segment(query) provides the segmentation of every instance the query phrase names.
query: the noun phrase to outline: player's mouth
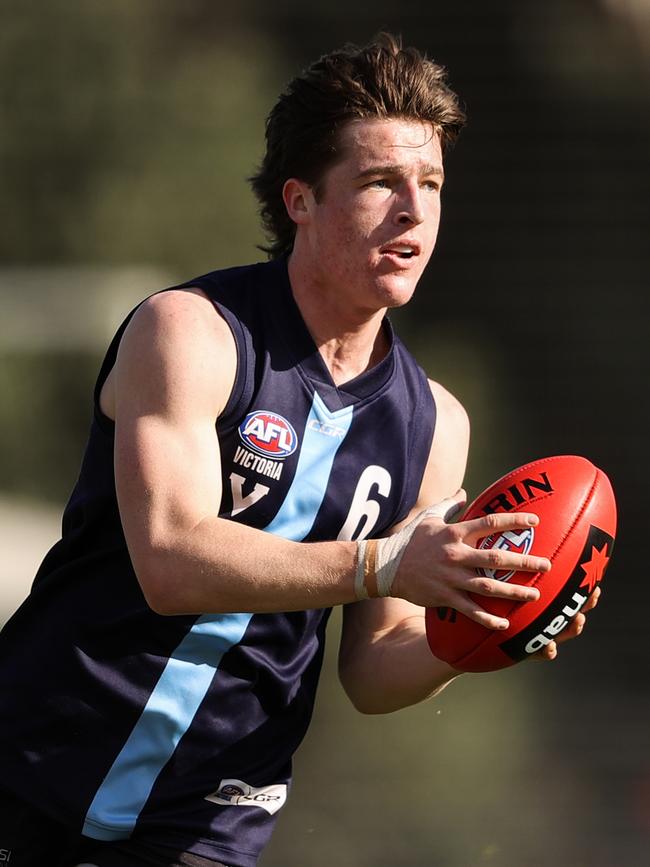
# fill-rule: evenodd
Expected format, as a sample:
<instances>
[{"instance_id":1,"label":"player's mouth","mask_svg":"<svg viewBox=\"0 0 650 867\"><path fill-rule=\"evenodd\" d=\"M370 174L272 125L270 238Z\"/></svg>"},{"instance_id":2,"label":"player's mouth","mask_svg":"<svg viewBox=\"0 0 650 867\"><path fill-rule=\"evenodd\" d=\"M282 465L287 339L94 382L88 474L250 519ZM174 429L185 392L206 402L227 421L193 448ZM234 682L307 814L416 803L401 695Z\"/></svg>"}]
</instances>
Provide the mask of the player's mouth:
<instances>
[{"instance_id":1,"label":"player's mouth","mask_svg":"<svg viewBox=\"0 0 650 867\"><path fill-rule=\"evenodd\" d=\"M380 248L380 254L391 259L402 267L406 266L408 262L416 258L420 252L420 244L414 241L401 241L387 244Z\"/></svg>"}]
</instances>

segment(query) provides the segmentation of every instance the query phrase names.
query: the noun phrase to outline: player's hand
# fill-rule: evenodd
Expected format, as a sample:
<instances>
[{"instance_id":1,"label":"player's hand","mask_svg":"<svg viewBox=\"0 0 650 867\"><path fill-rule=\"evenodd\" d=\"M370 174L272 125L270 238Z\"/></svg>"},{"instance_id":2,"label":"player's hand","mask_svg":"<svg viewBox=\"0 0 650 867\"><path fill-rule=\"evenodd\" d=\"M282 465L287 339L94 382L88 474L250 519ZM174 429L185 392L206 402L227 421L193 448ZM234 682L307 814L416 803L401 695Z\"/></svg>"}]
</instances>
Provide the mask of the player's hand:
<instances>
[{"instance_id":1,"label":"player's hand","mask_svg":"<svg viewBox=\"0 0 650 867\"><path fill-rule=\"evenodd\" d=\"M477 574L477 569L520 571L535 573L549 571L551 564L547 558L523 555L497 549L479 550L475 546L480 539L493 533L524 529L539 524L538 516L528 513L494 513L481 518L449 524L445 520L451 511L460 509L465 500L465 492L461 491L427 511L427 517L420 521L403 553L390 593L424 607L448 607L456 610L485 627L493 629L508 629L509 623L507 619L489 613L468 594L506 599L516 602L534 601L540 597L536 588L496 580Z\"/></svg>"},{"instance_id":2,"label":"player's hand","mask_svg":"<svg viewBox=\"0 0 650 867\"><path fill-rule=\"evenodd\" d=\"M535 660L550 661L554 660L558 654L558 645L579 636L583 630L587 619L586 614L595 608L601 595L601 589L597 586L581 610L562 631L555 640L551 640L543 649L534 654L531 658Z\"/></svg>"}]
</instances>

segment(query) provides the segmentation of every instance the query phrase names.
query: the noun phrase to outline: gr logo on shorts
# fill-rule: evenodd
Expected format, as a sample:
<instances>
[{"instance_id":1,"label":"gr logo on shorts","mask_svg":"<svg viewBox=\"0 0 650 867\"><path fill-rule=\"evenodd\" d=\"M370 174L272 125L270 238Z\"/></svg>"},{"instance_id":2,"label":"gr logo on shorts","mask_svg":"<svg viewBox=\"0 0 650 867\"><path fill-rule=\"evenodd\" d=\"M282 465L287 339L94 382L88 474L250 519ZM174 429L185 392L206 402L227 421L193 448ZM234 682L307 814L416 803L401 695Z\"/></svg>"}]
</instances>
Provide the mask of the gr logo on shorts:
<instances>
[{"instance_id":1,"label":"gr logo on shorts","mask_svg":"<svg viewBox=\"0 0 650 867\"><path fill-rule=\"evenodd\" d=\"M207 796L205 800L211 801L217 804L232 806L260 807L272 815L278 811L284 804L287 796L287 784L277 784L257 788L237 779L223 779L217 791Z\"/></svg>"}]
</instances>

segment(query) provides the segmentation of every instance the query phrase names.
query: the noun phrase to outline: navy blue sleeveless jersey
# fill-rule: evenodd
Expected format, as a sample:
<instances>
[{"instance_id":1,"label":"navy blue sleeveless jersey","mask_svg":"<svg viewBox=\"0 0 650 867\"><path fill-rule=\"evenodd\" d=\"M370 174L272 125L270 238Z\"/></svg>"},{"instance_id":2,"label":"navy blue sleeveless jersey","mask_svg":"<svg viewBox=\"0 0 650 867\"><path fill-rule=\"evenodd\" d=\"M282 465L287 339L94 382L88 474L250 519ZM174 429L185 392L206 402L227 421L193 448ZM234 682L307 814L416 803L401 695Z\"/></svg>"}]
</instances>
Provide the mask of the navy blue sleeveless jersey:
<instances>
[{"instance_id":1,"label":"navy blue sleeveless jersey","mask_svg":"<svg viewBox=\"0 0 650 867\"><path fill-rule=\"evenodd\" d=\"M46 556L29 596L0 634L0 728L1 784L92 839L111 840L137 835L240 867L252 867L269 836L290 782L291 758L309 725L323 652L327 609L274 614L205 614L201 616L160 616L148 608L130 562L118 512L113 469L113 425L99 410L98 393L114 361L124 324L111 344L97 384L94 418L80 475L64 514L62 538ZM216 423L223 469L222 516L298 542L380 536L410 511L416 500L433 435L435 410L426 377L384 321L391 341L390 353L374 368L336 388L293 300L285 260L211 273L186 284L201 287L228 322L237 344L238 372L229 403Z\"/></svg>"}]
</instances>

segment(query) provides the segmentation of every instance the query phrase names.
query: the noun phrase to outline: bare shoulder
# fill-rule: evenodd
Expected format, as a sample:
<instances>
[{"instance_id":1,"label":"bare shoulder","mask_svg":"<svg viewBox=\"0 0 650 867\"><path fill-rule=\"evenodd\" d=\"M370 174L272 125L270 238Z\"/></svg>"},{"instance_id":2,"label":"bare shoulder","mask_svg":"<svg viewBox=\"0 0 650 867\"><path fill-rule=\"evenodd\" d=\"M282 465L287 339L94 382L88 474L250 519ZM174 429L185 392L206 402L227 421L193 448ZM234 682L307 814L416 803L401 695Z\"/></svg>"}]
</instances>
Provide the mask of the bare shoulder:
<instances>
[{"instance_id":1,"label":"bare shoulder","mask_svg":"<svg viewBox=\"0 0 650 867\"><path fill-rule=\"evenodd\" d=\"M470 424L466 409L458 399L441 384L430 379L429 384L436 406L437 413L436 424L436 436L439 438L451 436L460 438L464 441L469 442Z\"/></svg>"},{"instance_id":2,"label":"bare shoulder","mask_svg":"<svg viewBox=\"0 0 650 867\"><path fill-rule=\"evenodd\" d=\"M110 417L114 418L118 407L136 388L169 403L177 401L188 403L196 396L218 414L225 406L235 377L237 358L235 342L229 327L209 298L200 289L176 289L156 293L145 300L135 312L122 337L115 365L106 380L100 398L102 409Z\"/></svg>"},{"instance_id":3,"label":"bare shoulder","mask_svg":"<svg viewBox=\"0 0 650 867\"><path fill-rule=\"evenodd\" d=\"M470 423L468 415L462 403L449 391L439 383L429 379L429 386L437 408L437 430L441 425L445 428L449 427L450 432L469 437Z\"/></svg>"},{"instance_id":4,"label":"bare shoulder","mask_svg":"<svg viewBox=\"0 0 650 867\"><path fill-rule=\"evenodd\" d=\"M436 406L436 424L429 458L423 480L420 496L420 502L428 505L454 493L461 487L466 467L470 437L470 423L468 415L461 402L449 391L439 383L429 380L430 387Z\"/></svg>"},{"instance_id":5,"label":"bare shoulder","mask_svg":"<svg viewBox=\"0 0 650 867\"><path fill-rule=\"evenodd\" d=\"M181 343L193 344L197 341L232 338L229 327L212 302L203 291L196 288L166 290L152 295L139 306L125 332L125 336L132 340L144 335L148 338L169 337Z\"/></svg>"}]
</instances>

